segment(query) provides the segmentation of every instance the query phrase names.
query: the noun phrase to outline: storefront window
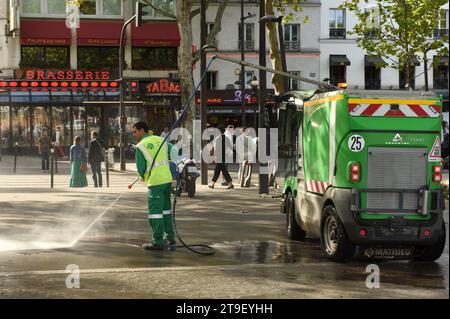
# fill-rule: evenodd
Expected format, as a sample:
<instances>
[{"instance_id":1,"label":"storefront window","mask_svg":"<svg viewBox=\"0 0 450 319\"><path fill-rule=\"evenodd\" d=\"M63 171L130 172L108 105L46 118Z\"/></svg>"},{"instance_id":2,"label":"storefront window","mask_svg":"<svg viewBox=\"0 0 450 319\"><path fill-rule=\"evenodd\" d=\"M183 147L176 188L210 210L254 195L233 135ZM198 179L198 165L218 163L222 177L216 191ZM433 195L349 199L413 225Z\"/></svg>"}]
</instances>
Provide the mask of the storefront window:
<instances>
[{"instance_id":1,"label":"storefront window","mask_svg":"<svg viewBox=\"0 0 450 319\"><path fill-rule=\"evenodd\" d=\"M82 137L81 138L81 144L85 146L88 146L83 144L87 143L86 142L86 108L84 107L74 107L72 108L73 116L73 137L78 136ZM70 129L70 124L69 122L68 129ZM70 144L73 144L73 141L70 141Z\"/></svg>"},{"instance_id":2,"label":"storefront window","mask_svg":"<svg viewBox=\"0 0 450 319\"><path fill-rule=\"evenodd\" d=\"M120 136L119 132L120 126L119 107L112 107L109 109L108 116L109 123L108 132L108 139L107 144L112 147L117 148L118 145L120 141Z\"/></svg>"},{"instance_id":3,"label":"storefront window","mask_svg":"<svg viewBox=\"0 0 450 319\"><path fill-rule=\"evenodd\" d=\"M15 143L17 142L19 146L29 146L31 142L30 133L30 107L25 107L13 106L12 109L12 142Z\"/></svg>"},{"instance_id":4,"label":"storefront window","mask_svg":"<svg viewBox=\"0 0 450 319\"><path fill-rule=\"evenodd\" d=\"M155 47L150 47L146 48L132 48L133 62L133 69L142 70L178 70L177 57L177 47L163 47L159 48Z\"/></svg>"},{"instance_id":5,"label":"storefront window","mask_svg":"<svg viewBox=\"0 0 450 319\"><path fill-rule=\"evenodd\" d=\"M0 106L0 127L1 125L0 134L0 138L1 148L4 149L8 147L9 143L9 106Z\"/></svg>"},{"instance_id":6,"label":"storefront window","mask_svg":"<svg viewBox=\"0 0 450 319\"><path fill-rule=\"evenodd\" d=\"M69 51L69 47L65 46L21 46L21 61L20 65L23 67L30 67L53 68L66 68L70 67Z\"/></svg>"},{"instance_id":7,"label":"storefront window","mask_svg":"<svg viewBox=\"0 0 450 319\"><path fill-rule=\"evenodd\" d=\"M61 146L69 146L72 144L70 140L70 126L69 107L52 107L53 133L53 139L58 128L62 137L60 142Z\"/></svg>"},{"instance_id":8,"label":"storefront window","mask_svg":"<svg viewBox=\"0 0 450 319\"><path fill-rule=\"evenodd\" d=\"M42 131L46 130L50 133L50 107L46 106L48 107L34 107L33 110L33 135L34 145L37 145L39 139L42 135Z\"/></svg>"},{"instance_id":9,"label":"storefront window","mask_svg":"<svg viewBox=\"0 0 450 319\"><path fill-rule=\"evenodd\" d=\"M119 47L78 47L78 69L109 69L118 67L119 59Z\"/></svg>"},{"instance_id":10,"label":"storefront window","mask_svg":"<svg viewBox=\"0 0 450 319\"><path fill-rule=\"evenodd\" d=\"M92 131L96 131L99 135L101 133L100 130L101 125L100 116L100 107L90 106L86 108L87 116L87 131L89 139L90 139L90 135Z\"/></svg>"}]
</instances>

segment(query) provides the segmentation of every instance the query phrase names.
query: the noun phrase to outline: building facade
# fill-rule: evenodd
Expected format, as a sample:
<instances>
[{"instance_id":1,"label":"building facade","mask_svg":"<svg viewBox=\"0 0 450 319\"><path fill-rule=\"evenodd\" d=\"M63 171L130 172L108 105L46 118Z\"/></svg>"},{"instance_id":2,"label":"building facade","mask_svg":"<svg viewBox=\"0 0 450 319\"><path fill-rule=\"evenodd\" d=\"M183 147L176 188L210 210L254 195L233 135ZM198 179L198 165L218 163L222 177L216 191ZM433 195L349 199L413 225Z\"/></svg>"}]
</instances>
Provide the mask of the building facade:
<instances>
[{"instance_id":1,"label":"building facade","mask_svg":"<svg viewBox=\"0 0 450 319\"><path fill-rule=\"evenodd\" d=\"M319 46L320 30L320 0L311 0L302 4L302 12L293 12L293 20L283 24L287 71L302 76L316 80L320 80L320 50ZM211 125L222 127L231 124L241 126L240 85L240 65L216 59L212 64L207 74L208 99L211 103L207 104L208 120ZM213 55L225 56L241 60L239 29L241 13L240 2L230 1L227 5L222 18L221 29L214 42L217 51L207 53L207 65ZM259 1L247 0L244 3L244 15L253 14L255 16L244 20L244 38L245 60L250 63L259 64ZM256 101L250 83L254 76L259 77L258 69L245 68L245 90L243 95L248 102L245 109L247 127L255 124L256 111L257 105L250 101ZM207 31L212 30L219 4L212 2L206 11ZM192 22L194 48L200 48L200 15L196 15ZM291 90L314 88L310 84L293 80L289 84ZM198 83L200 76L200 61L195 65L194 74L194 82ZM273 93L272 73L267 73L267 88ZM266 60L267 67L273 67L267 50ZM269 47L268 36L265 44ZM305 17L308 17L308 22L304 23Z\"/></svg>"},{"instance_id":2,"label":"building facade","mask_svg":"<svg viewBox=\"0 0 450 319\"><path fill-rule=\"evenodd\" d=\"M381 62L380 58L369 57L363 49L357 46L355 35L349 35L347 31L352 31L357 22L357 17L348 10L338 8L344 2L340 0L322 1L321 10L320 43L320 79L329 79L331 83L346 82L349 88L356 89L388 89L392 90L405 89L406 80L402 71L388 67L380 68L375 65L377 61ZM446 95L448 109L448 56L439 59L437 66L428 69L429 88L437 91ZM412 60L414 78L413 83L414 89L422 90L425 86L424 64ZM449 25L448 3L439 13L439 24L433 35L437 38L448 33ZM428 57L431 62L436 57L436 52L430 52ZM368 8L372 5L370 1L361 5L361 8Z\"/></svg>"},{"instance_id":3,"label":"building facade","mask_svg":"<svg viewBox=\"0 0 450 319\"><path fill-rule=\"evenodd\" d=\"M1 0L0 5L0 116L1 148L10 150L17 143L21 148L36 152L38 139L46 128L52 136L58 129L64 138L62 142L66 149L72 144L74 136L81 135L83 144L87 145L91 131L96 130L109 146L117 147L119 140L119 89L118 74L120 36L123 23L134 14L136 0L85 0L79 9L80 17L78 26L74 16L67 18L65 0ZM180 38L176 21L162 16L157 12L149 12L144 25L138 28L132 24L126 28L124 60L126 135L130 141L132 124L139 119L147 120L152 130L158 132L174 121L176 109L179 105L179 82L174 76L177 72L177 54ZM166 9L174 11L174 6Z\"/></svg>"}]
</instances>

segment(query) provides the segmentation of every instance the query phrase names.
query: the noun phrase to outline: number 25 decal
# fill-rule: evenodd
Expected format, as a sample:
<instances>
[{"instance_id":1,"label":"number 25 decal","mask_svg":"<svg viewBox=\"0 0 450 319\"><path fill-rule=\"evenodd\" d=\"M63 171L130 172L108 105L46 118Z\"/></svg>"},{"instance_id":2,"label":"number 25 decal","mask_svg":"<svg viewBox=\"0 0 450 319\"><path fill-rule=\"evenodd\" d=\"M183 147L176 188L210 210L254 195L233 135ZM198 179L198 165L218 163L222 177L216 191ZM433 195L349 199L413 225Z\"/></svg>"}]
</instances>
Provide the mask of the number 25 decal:
<instances>
[{"instance_id":1,"label":"number 25 decal","mask_svg":"<svg viewBox=\"0 0 450 319\"><path fill-rule=\"evenodd\" d=\"M348 141L348 145L349 149L353 152L359 152L363 149L364 149L365 142L363 137L359 135L351 135Z\"/></svg>"}]
</instances>

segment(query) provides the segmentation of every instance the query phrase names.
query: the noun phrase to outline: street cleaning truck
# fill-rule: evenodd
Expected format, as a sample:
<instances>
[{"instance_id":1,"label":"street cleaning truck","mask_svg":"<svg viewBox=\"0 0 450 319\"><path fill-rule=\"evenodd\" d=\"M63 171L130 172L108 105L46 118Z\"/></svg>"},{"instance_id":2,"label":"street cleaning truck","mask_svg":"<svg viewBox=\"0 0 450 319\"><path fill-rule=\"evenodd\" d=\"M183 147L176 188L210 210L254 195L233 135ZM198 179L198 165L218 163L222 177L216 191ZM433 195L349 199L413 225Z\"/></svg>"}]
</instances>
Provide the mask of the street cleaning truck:
<instances>
[{"instance_id":1,"label":"street cleaning truck","mask_svg":"<svg viewBox=\"0 0 450 319\"><path fill-rule=\"evenodd\" d=\"M288 238L296 240L304 240L306 235L320 238L324 253L335 261L346 261L356 254L363 258L378 259L411 259L432 262L440 257L445 247L446 231L443 219L444 199L440 184L442 178L441 147L440 139L442 99L427 92L391 91L348 91L343 89L325 92L318 90L289 92L281 96L276 112L278 129L279 157L276 179L278 184L283 186L282 213L286 214Z\"/></svg>"}]
</instances>

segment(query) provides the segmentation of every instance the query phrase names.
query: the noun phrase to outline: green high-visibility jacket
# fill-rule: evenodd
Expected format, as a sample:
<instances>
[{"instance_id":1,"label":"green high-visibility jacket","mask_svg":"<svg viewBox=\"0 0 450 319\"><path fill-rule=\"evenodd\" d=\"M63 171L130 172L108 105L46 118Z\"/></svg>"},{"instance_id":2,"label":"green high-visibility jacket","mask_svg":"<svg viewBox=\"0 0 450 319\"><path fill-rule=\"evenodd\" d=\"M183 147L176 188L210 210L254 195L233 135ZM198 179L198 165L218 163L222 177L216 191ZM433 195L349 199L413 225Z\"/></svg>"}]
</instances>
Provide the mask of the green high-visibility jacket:
<instances>
[{"instance_id":1,"label":"green high-visibility jacket","mask_svg":"<svg viewBox=\"0 0 450 319\"><path fill-rule=\"evenodd\" d=\"M167 142L162 146L157 158L155 159L156 152L162 143L164 139L156 135L145 134L137 145L135 157L136 157L136 163L139 174L144 180L148 187L170 183L172 182L172 177L169 164L170 156L170 152L173 145ZM153 168L151 167L154 160Z\"/></svg>"}]
</instances>

